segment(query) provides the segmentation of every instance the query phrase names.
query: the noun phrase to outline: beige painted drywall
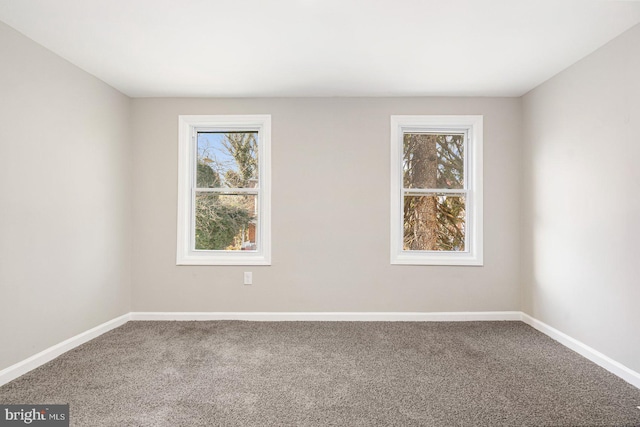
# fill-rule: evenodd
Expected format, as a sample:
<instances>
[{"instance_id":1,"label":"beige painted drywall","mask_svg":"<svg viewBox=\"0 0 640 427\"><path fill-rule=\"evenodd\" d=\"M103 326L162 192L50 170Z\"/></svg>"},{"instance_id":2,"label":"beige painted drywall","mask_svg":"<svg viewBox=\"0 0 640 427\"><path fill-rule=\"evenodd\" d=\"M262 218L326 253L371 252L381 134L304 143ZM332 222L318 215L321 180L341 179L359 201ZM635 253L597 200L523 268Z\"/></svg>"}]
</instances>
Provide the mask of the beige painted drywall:
<instances>
[{"instance_id":1,"label":"beige painted drywall","mask_svg":"<svg viewBox=\"0 0 640 427\"><path fill-rule=\"evenodd\" d=\"M640 268L638 244L640 240L640 100L640 24L526 95L523 101L524 133L523 163L524 167L522 211L524 215L522 249L524 291L523 306L525 312L635 370L640 372Z\"/></svg>"},{"instance_id":2,"label":"beige painted drywall","mask_svg":"<svg viewBox=\"0 0 640 427\"><path fill-rule=\"evenodd\" d=\"M521 107L519 98L312 98L300 99L273 98L269 99L133 99L134 200L133 306L135 311L459 311L518 310L520 306L519 281L519 147ZM178 114L272 114L272 265L266 267L176 266L176 239ZM391 266L389 260L389 215L390 183L389 170L390 118L391 114L484 114L485 201L484 222L485 267ZM254 286L242 286L243 271L253 271Z\"/></svg>"},{"instance_id":3,"label":"beige painted drywall","mask_svg":"<svg viewBox=\"0 0 640 427\"><path fill-rule=\"evenodd\" d=\"M129 142L129 121L130 99L0 22L0 370L68 338L130 311L131 195L131 152Z\"/></svg>"}]
</instances>

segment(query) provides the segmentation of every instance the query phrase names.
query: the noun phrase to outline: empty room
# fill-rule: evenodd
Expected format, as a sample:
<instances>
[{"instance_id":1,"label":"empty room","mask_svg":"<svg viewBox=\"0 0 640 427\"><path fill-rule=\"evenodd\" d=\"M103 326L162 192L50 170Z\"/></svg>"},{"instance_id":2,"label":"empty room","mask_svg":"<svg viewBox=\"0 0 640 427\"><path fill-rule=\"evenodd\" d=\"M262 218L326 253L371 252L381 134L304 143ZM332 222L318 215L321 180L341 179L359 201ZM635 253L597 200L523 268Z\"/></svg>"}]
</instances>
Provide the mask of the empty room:
<instances>
[{"instance_id":1,"label":"empty room","mask_svg":"<svg viewBox=\"0 0 640 427\"><path fill-rule=\"evenodd\" d=\"M280 0L268 2L256 0L0 0L0 426L580 426L640 426L640 169L635 161L640 158L640 0Z\"/></svg>"}]
</instances>

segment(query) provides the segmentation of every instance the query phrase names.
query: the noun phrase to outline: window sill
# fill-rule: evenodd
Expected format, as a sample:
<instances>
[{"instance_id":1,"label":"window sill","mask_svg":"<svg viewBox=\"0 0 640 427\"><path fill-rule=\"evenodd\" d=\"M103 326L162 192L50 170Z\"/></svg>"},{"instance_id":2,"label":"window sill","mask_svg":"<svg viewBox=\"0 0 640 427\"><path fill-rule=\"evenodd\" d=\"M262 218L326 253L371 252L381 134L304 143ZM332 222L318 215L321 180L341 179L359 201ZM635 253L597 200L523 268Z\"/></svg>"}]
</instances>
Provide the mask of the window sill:
<instances>
[{"instance_id":1,"label":"window sill","mask_svg":"<svg viewBox=\"0 0 640 427\"><path fill-rule=\"evenodd\" d=\"M238 266L261 265L271 265L271 260L264 255L258 254L251 254L240 253L236 254L222 255L200 254L194 254L179 256L176 261L176 265L187 265L196 266L200 265L205 266Z\"/></svg>"},{"instance_id":2,"label":"window sill","mask_svg":"<svg viewBox=\"0 0 640 427\"><path fill-rule=\"evenodd\" d=\"M399 254L395 254L391 256L391 265L420 265L443 266L484 266L482 257L468 253L450 254L452 253L427 253L423 252L413 253L404 252Z\"/></svg>"}]
</instances>

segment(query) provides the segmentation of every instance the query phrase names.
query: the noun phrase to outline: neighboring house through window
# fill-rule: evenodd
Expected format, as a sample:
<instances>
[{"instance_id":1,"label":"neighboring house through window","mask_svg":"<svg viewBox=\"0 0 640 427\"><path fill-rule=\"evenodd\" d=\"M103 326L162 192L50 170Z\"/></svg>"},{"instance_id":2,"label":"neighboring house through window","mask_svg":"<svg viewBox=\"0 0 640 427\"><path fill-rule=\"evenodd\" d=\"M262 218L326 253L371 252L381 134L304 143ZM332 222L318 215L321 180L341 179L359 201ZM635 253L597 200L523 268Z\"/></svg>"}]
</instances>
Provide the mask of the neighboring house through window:
<instances>
[{"instance_id":1,"label":"neighboring house through window","mask_svg":"<svg viewBox=\"0 0 640 427\"><path fill-rule=\"evenodd\" d=\"M270 115L179 116L179 186L177 260L177 265L270 265Z\"/></svg>"},{"instance_id":2,"label":"neighboring house through window","mask_svg":"<svg viewBox=\"0 0 640 427\"><path fill-rule=\"evenodd\" d=\"M391 116L391 264L443 265L483 265L482 246L482 150L483 116Z\"/></svg>"}]
</instances>

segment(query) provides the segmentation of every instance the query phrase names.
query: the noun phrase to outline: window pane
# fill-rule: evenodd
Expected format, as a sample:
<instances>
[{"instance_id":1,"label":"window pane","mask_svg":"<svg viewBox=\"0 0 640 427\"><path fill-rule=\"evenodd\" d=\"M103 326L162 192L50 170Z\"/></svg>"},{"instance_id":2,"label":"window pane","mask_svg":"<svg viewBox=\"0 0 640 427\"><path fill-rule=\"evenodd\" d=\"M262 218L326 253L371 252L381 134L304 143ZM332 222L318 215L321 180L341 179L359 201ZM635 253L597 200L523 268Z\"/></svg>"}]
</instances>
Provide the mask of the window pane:
<instances>
[{"instance_id":1,"label":"window pane","mask_svg":"<svg viewBox=\"0 0 640 427\"><path fill-rule=\"evenodd\" d=\"M258 132L236 132L232 133L218 132L197 132L197 188L258 188Z\"/></svg>"},{"instance_id":2,"label":"window pane","mask_svg":"<svg viewBox=\"0 0 640 427\"><path fill-rule=\"evenodd\" d=\"M257 195L237 195L197 192L195 206L195 250L257 250L256 232L257 222Z\"/></svg>"},{"instance_id":3,"label":"window pane","mask_svg":"<svg viewBox=\"0 0 640 427\"><path fill-rule=\"evenodd\" d=\"M424 196L404 196L404 227L403 250L409 251L414 250L443 251L465 251L465 200L464 196L439 194Z\"/></svg>"},{"instance_id":4,"label":"window pane","mask_svg":"<svg viewBox=\"0 0 640 427\"><path fill-rule=\"evenodd\" d=\"M464 134L405 133L403 139L403 187L408 188L432 189L436 188L447 189L464 189Z\"/></svg>"}]
</instances>

